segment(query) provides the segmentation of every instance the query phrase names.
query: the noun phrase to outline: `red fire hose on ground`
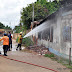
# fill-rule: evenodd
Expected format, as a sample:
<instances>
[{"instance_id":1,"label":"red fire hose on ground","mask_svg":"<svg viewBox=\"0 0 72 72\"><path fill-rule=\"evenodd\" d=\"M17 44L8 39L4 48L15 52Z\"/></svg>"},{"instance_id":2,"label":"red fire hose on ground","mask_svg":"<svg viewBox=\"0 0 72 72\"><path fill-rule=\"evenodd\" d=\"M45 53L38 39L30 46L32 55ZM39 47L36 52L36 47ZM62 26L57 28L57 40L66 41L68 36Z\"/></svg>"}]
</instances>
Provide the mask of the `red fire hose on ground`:
<instances>
[{"instance_id":1,"label":"red fire hose on ground","mask_svg":"<svg viewBox=\"0 0 72 72\"><path fill-rule=\"evenodd\" d=\"M59 72L57 71L52 69L42 66L30 63L18 60L10 58L0 55L0 56L5 58L11 60L19 62L28 64L39 67L44 68L55 72Z\"/></svg>"}]
</instances>

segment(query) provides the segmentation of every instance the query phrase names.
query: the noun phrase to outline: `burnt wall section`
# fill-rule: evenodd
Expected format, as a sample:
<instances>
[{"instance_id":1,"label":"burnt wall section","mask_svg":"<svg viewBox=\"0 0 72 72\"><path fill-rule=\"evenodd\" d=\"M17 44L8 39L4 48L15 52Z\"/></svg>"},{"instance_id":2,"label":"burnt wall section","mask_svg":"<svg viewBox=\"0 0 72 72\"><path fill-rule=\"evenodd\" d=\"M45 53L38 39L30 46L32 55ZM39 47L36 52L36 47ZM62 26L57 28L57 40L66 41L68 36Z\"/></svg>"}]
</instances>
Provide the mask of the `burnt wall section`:
<instances>
[{"instance_id":1,"label":"burnt wall section","mask_svg":"<svg viewBox=\"0 0 72 72\"><path fill-rule=\"evenodd\" d=\"M48 41L47 40L51 42L53 42L53 27L49 28L48 28L38 33L38 39L42 40L41 39Z\"/></svg>"}]
</instances>

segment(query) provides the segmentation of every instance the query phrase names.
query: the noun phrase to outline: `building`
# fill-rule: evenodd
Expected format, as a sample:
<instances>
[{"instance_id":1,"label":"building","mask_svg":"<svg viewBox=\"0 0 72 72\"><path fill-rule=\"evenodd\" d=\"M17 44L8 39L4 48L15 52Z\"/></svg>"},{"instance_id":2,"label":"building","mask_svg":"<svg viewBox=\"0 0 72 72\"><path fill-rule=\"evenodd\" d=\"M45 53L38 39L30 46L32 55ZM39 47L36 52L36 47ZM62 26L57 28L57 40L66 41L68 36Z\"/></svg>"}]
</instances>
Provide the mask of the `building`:
<instances>
[{"instance_id":1,"label":"building","mask_svg":"<svg viewBox=\"0 0 72 72\"><path fill-rule=\"evenodd\" d=\"M8 29L0 29L0 36L3 36L4 33L7 33L8 35L9 32L13 33L13 31Z\"/></svg>"},{"instance_id":2,"label":"building","mask_svg":"<svg viewBox=\"0 0 72 72\"><path fill-rule=\"evenodd\" d=\"M68 59L69 57L69 51L72 46L72 4L67 4L62 7L57 11L46 18L39 23L40 25L36 28L38 29L34 29L38 32L33 34L35 35L33 36L35 36L37 40L37 44L40 45L44 45L47 49L48 47L49 51L57 55ZM71 56L72 54L72 48L71 50ZM72 60L72 57L71 58Z\"/></svg>"},{"instance_id":3,"label":"building","mask_svg":"<svg viewBox=\"0 0 72 72\"><path fill-rule=\"evenodd\" d=\"M4 36L3 35L5 31L4 29L0 29L0 36Z\"/></svg>"}]
</instances>

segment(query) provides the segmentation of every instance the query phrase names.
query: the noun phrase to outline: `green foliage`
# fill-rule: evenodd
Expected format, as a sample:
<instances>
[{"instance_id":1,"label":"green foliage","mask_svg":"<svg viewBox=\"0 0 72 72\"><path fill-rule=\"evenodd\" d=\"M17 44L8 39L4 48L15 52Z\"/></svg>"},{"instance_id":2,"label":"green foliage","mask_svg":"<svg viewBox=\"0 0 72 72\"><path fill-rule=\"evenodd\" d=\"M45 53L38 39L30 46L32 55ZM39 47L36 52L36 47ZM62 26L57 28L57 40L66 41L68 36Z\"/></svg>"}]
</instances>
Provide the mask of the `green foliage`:
<instances>
[{"instance_id":1,"label":"green foliage","mask_svg":"<svg viewBox=\"0 0 72 72\"><path fill-rule=\"evenodd\" d=\"M17 37L16 42L18 42L18 38L20 37Z\"/></svg>"},{"instance_id":2,"label":"green foliage","mask_svg":"<svg viewBox=\"0 0 72 72\"><path fill-rule=\"evenodd\" d=\"M47 2L47 0L39 0L38 3L39 3L48 9L49 13L49 15L56 11L58 8L59 10L60 2L57 0L56 0L52 2Z\"/></svg>"},{"instance_id":3,"label":"green foliage","mask_svg":"<svg viewBox=\"0 0 72 72\"><path fill-rule=\"evenodd\" d=\"M47 9L48 7L49 13L50 14L51 14L57 10L59 9L59 7L60 3L58 2L50 2L46 3L46 5Z\"/></svg>"},{"instance_id":4,"label":"green foliage","mask_svg":"<svg viewBox=\"0 0 72 72\"><path fill-rule=\"evenodd\" d=\"M54 57L54 54L53 53L51 54L46 54L43 56L47 57L51 57L49 58Z\"/></svg>"},{"instance_id":5,"label":"green foliage","mask_svg":"<svg viewBox=\"0 0 72 72\"><path fill-rule=\"evenodd\" d=\"M34 44L31 40L30 38L24 38L22 41L22 42L26 47L30 46Z\"/></svg>"},{"instance_id":6,"label":"green foliage","mask_svg":"<svg viewBox=\"0 0 72 72\"><path fill-rule=\"evenodd\" d=\"M28 27L26 28L29 29L32 21L33 8L32 4L29 4L28 7L22 9L21 16L21 22L26 26L24 27ZM39 3L34 3L34 20L36 21L37 20L44 19L48 14L48 10L46 11L43 10L46 9L46 8Z\"/></svg>"},{"instance_id":7,"label":"green foliage","mask_svg":"<svg viewBox=\"0 0 72 72\"><path fill-rule=\"evenodd\" d=\"M15 29L15 33L20 33L21 29L20 31L20 26L15 26L14 31Z\"/></svg>"},{"instance_id":8,"label":"green foliage","mask_svg":"<svg viewBox=\"0 0 72 72\"><path fill-rule=\"evenodd\" d=\"M3 29L7 29L12 30L8 25Z\"/></svg>"},{"instance_id":9,"label":"green foliage","mask_svg":"<svg viewBox=\"0 0 72 72\"><path fill-rule=\"evenodd\" d=\"M53 2L49 2L46 0L37 0L34 4L34 21L38 21L44 19L45 18L49 15L56 11L58 9L59 9L60 4L59 0L54 0ZM26 32L27 29L30 29L30 26L32 21L33 9L33 4L29 4L29 5L21 10L21 17L19 26L16 26L14 29L16 33L17 33L21 32L19 31Z\"/></svg>"},{"instance_id":10,"label":"green foliage","mask_svg":"<svg viewBox=\"0 0 72 72\"><path fill-rule=\"evenodd\" d=\"M0 21L0 29L4 29L5 27Z\"/></svg>"},{"instance_id":11,"label":"green foliage","mask_svg":"<svg viewBox=\"0 0 72 72\"><path fill-rule=\"evenodd\" d=\"M20 26L14 26L16 27L12 30L14 30L16 34L17 33L23 32L24 33L23 36L26 32L26 29L24 25L20 24L18 25Z\"/></svg>"},{"instance_id":12,"label":"green foliage","mask_svg":"<svg viewBox=\"0 0 72 72\"><path fill-rule=\"evenodd\" d=\"M67 68L72 69L72 65L71 67L69 64L64 64Z\"/></svg>"},{"instance_id":13,"label":"green foliage","mask_svg":"<svg viewBox=\"0 0 72 72\"><path fill-rule=\"evenodd\" d=\"M58 9L60 4L59 1L48 2L47 0L36 0L38 1L34 3L34 21L37 21L43 19L54 12ZM24 28L29 29L32 21L33 7L33 5L31 4L29 4L28 7L22 9L21 14L21 18L20 22L24 25Z\"/></svg>"},{"instance_id":14,"label":"green foliage","mask_svg":"<svg viewBox=\"0 0 72 72\"><path fill-rule=\"evenodd\" d=\"M60 58L56 60L58 61L56 62L60 63L68 68L72 70L72 61L70 65L69 64L69 59L66 59L62 57L58 57Z\"/></svg>"},{"instance_id":15,"label":"green foliage","mask_svg":"<svg viewBox=\"0 0 72 72\"><path fill-rule=\"evenodd\" d=\"M0 21L0 29L7 29L12 30L8 25L6 26L2 23Z\"/></svg>"}]
</instances>

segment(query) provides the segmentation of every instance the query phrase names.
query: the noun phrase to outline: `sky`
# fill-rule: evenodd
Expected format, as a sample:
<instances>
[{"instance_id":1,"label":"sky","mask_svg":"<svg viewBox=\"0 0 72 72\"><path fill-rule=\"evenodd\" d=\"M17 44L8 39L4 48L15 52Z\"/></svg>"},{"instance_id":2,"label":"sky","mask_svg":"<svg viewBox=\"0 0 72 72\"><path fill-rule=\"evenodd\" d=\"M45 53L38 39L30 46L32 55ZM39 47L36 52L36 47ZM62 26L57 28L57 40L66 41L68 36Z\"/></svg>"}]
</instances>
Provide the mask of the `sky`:
<instances>
[{"instance_id":1,"label":"sky","mask_svg":"<svg viewBox=\"0 0 72 72\"><path fill-rule=\"evenodd\" d=\"M12 29L17 25L18 25L20 21L20 15L21 17L20 12L22 9L22 8L27 6L27 5L32 3L33 2L38 1L36 0L0 0L0 22L1 22L6 26L7 25L11 27Z\"/></svg>"}]
</instances>

